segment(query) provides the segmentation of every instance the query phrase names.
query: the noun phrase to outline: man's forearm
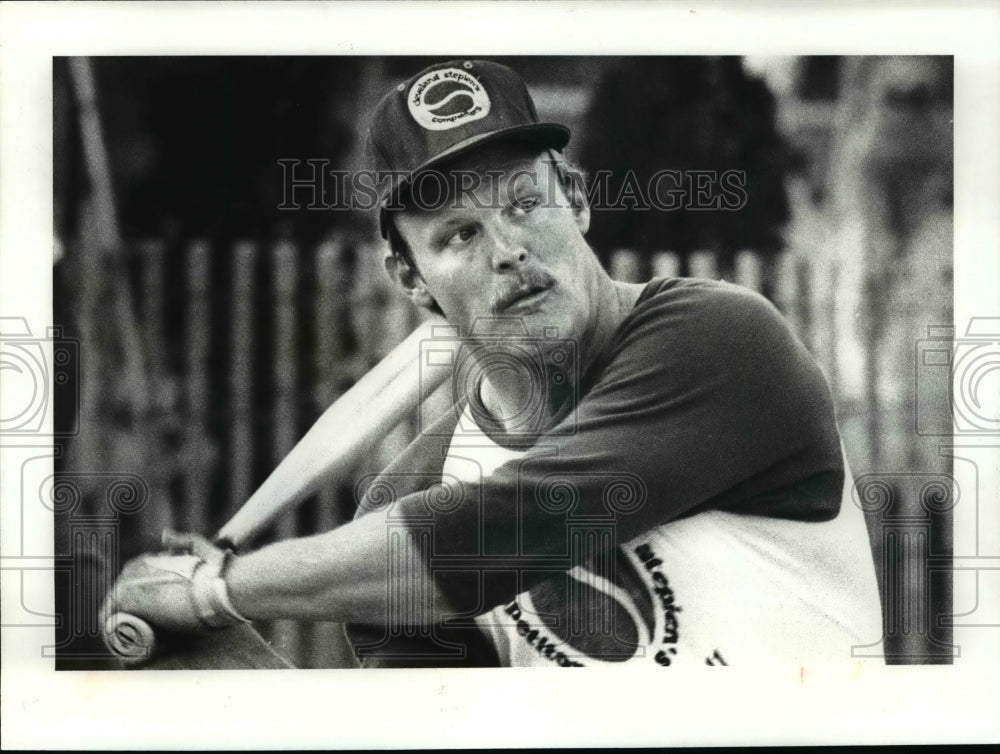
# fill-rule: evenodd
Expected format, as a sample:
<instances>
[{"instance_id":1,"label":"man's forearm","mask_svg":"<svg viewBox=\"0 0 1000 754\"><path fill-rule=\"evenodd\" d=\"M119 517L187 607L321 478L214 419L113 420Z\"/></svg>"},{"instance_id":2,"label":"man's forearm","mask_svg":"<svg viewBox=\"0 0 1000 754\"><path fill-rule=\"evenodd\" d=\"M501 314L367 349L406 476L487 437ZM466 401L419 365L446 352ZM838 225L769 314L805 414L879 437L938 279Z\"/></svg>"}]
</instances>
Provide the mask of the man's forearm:
<instances>
[{"instance_id":1,"label":"man's forearm","mask_svg":"<svg viewBox=\"0 0 1000 754\"><path fill-rule=\"evenodd\" d=\"M389 526L385 512L372 513L324 534L278 542L233 560L226 575L230 599L239 612L251 620L288 619L347 622L381 625L391 622L413 625L430 623L442 617L446 608L443 597L431 579L416 547L406 546L404 529L396 524Z\"/></svg>"}]
</instances>

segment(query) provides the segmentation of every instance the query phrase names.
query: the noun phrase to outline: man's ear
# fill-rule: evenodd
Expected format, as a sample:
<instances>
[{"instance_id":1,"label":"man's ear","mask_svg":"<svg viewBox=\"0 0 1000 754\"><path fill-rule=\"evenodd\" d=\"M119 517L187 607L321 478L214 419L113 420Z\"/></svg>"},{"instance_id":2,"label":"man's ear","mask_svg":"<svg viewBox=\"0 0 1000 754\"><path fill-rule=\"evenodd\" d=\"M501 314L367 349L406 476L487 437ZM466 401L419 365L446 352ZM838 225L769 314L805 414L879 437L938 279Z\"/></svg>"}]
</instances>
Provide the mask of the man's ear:
<instances>
[{"instance_id":1,"label":"man's ear","mask_svg":"<svg viewBox=\"0 0 1000 754\"><path fill-rule=\"evenodd\" d=\"M582 235L586 235L589 229L591 215L589 206L584 198L582 204L573 204L574 217L576 224Z\"/></svg>"},{"instance_id":2,"label":"man's ear","mask_svg":"<svg viewBox=\"0 0 1000 754\"><path fill-rule=\"evenodd\" d=\"M573 212L575 222L582 235L586 234L589 229L591 216L583 179L579 174L568 172L575 170L570 166L564 163L561 167L570 174L564 174L564 179L560 183ZM550 152L552 156L553 166L559 158L555 154Z\"/></svg>"},{"instance_id":3,"label":"man's ear","mask_svg":"<svg viewBox=\"0 0 1000 754\"><path fill-rule=\"evenodd\" d=\"M585 193L576 180L571 180L568 198L574 214L575 222L582 235L586 235L589 229L591 214Z\"/></svg>"},{"instance_id":4,"label":"man's ear","mask_svg":"<svg viewBox=\"0 0 1000 754\"><path fill-rule=\"evenodd\" d=\"M436 302L428 290L422 276L406 260L390 251L384 258L385 269L389 275L411 300L418 306L436 311Z\"/></svg>"}]
</instances>

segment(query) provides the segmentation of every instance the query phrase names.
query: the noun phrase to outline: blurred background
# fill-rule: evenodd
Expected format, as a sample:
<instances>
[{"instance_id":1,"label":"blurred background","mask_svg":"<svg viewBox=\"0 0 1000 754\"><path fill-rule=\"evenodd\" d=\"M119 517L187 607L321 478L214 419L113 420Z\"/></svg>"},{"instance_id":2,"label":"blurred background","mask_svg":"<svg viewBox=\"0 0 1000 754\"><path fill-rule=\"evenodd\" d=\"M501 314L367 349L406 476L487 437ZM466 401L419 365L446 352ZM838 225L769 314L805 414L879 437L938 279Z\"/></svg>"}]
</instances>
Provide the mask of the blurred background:
<instances>
[{"instance_id":1,"label":"blurred background","mask_svg":"<svg viewBox=\"0 0 1000 754\"><path fill-rule=\"evenodd\" d=\"M54 60L54 322L81 345L70 385L56 391L56 423L76 428L58 451L54 489L57 548L73 566L57 574L59 668L106 667L92 606L127 558L156 547L164 526L212 534L237 510L324 409L413 329L419 314L390 287L381 265L381 243L371 213L352 212L330 186L317 203L307 187L290 197L283 160L301 160L294 178L309 181L309 159L343 171L367 167L363 139L367 114L382 94L441 57L116 57ZM494 57L518 70L528 82L541 118L566 123L574 133L566 154L588 172L611 171L605 195L618 197L630 171L643 184L658 170L744 171L747 202L737 210L595 210L589 240L614 277L635 282L666 274L722 278L756 289L775 302L819 361L833 388L846 451L857 480L857 503L866 510L884 607L884 635L856 653L897 663L949 662L955 654L941 616L951 615L951 468L938 446L951 431L949 368L916 357L923 347L949 341L952 318L952 58L811 56L772 58L706 57ZM383 467L413 436L416 421L404 421L350 480L326 490L253 543L326 530L354 516L354 477ZM302 667L353 667L338 625L276 623L263 630ZM119 480L131 485L123 505Z\"/></svg>"}]
</instances>

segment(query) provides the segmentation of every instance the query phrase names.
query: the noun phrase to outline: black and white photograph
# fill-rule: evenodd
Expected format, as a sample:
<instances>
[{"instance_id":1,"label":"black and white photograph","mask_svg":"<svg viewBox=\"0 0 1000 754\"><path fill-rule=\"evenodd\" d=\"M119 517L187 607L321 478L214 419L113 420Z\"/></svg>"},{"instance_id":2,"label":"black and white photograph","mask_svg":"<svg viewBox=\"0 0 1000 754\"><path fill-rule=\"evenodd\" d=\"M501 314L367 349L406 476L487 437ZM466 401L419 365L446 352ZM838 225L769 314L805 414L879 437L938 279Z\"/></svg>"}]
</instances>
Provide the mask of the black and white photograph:
<instances>
[{"instance_id":1,"label":"black and white photograph","mask_svg":"<svg viewBox=\"0 0 1000 754\"><path fill-rule=\"evenodd\" d=\"M4 726L22 746L303 747L995 742L998 657L1000 362L996 37L996 11L969 1L925 40L936 7L796 11L807 45L789 28L752 37L786 10L737 4L457 3L274 4L86 4L94 15L39 2L4 8L2 371ZM623 22L612 43L595 35L615 16ZM894 23L881 42L865 24ZM775 723L772 694L791 712Z\"/></svg>"}]
</instances>

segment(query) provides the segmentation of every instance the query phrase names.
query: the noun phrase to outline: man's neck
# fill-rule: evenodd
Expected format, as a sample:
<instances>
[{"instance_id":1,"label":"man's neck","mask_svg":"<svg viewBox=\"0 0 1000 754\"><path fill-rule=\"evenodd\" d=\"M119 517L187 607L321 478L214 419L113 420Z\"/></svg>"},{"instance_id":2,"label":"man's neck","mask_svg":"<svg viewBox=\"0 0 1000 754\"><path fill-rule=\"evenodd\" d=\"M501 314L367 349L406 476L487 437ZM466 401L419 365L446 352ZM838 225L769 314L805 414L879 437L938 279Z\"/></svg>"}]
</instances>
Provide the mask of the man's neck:
<instances>
[{"instance_id":1,"label":"man's neck","mask_svg":"<svg viewBox=\"0 0 1000 754\"><path fill-rule=\"evenodd\" d=\"M542 369L526 369L494 370L485 372L479 387L479 398L486 409L509 432L530 430L523 422L528 421L539 433L551 426L554 417L565 402L560 398L572 394L578 389L578 385L567 385L549 379L551 364ZM582 375L598 357L611 347L614 334L633 308L646 285L611 281L611 285L605 287L596 304L594 326L587 343L578 344L581 361L576 374ZM533 385L529 378L530 373L543 378L543 385ZM539 396L537 408L529 405L532 395ZM553 390L559 390L561 394L554 394Z\"/></svg>"}]
</instances>

